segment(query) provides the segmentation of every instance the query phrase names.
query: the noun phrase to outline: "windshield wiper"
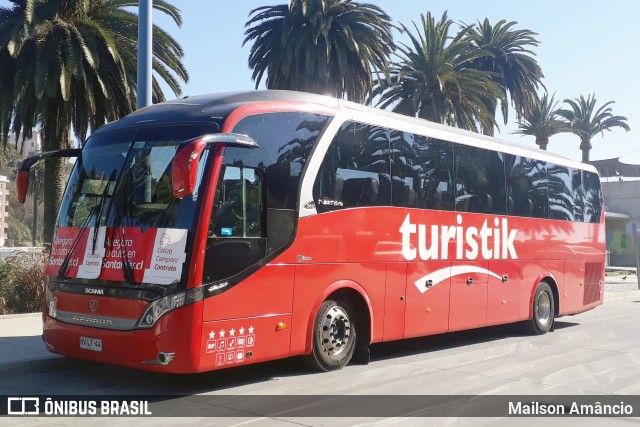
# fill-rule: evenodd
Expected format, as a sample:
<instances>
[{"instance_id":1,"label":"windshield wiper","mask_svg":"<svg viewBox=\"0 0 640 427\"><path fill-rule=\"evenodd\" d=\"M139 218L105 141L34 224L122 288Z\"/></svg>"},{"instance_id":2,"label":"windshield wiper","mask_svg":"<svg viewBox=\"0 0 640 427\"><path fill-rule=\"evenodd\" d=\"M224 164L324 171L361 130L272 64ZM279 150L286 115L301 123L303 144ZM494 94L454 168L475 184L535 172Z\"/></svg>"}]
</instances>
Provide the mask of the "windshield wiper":
<instances>
[{"instance_id":1,"label":"windshield wiper","mask_svg":"<svg viewBox=\"0 0 640 427\"><path fill-rule=\"evenodd\" d=\"M102 193L97 206L99 207L94 227L92 247L92 254L95 254L96 243L97 239L100 222L102 214L104 207L104 202L108 193L109 185L110 187L111 182L115 181L116 174L116 170L114 168L105 187Z\"/></svg>"},{"instance_id":2,"label":"windshield wiper","mask_svg":"<svg viewBox=\"0 0 640 427\"><path fill-rule=\"evenodd\" d=\"M90 210L86 218L80 228L78 234L75 238L60 267L58 273L58 277L63 278L66 273L71 257L77 247L79 242L81 239L84 232L87 228L93 215L94 215L97 209L97 204L90 209Z\"/></svg>"},{"instance_id":3,"label":"windshield wiper","mask_svg":"<svg viewBox=\"0 0 640 427\"><path fill-rule=\"evenodd\" d=\"M120 231L116 237L120 243L120 253L123 269L123 277L126 283L130 283L135 284L133 269L131 266L127 252L124 248L126 247L122 220L125 203L122 202L122 194L129 194L124 187L124 182L132 178L128 177L131 173L131 166L126 166L129 155L127 155L127 159L125 159L125 163L112 194L114 195L105 216L108 218L113 210L114 219L112 223L115 231L116 226ZM114 240L112 237L110 240L112 245Z\"/></svg>"},{"instance_id":4,"label":"windshield wiper","mask_svg":"<svg viewBox=\"0 0 640 427\"><path fill-rule=\"evenodd\" d=\"M109 185L115 178L115 168L111 174L110 178L101 194L98 203L91 208L86 218L81 226L78 234L74 240L70 249L66 255L62 263L58 272L58 277L64 277L68 268L68 264L80 241L84 232L87 228L93 216L97 214L96 220L94 225L92 249L92 253L95 254L96 243L101 215L103 210L105 197L108 193Z\"/></svg>"}]
</instances>

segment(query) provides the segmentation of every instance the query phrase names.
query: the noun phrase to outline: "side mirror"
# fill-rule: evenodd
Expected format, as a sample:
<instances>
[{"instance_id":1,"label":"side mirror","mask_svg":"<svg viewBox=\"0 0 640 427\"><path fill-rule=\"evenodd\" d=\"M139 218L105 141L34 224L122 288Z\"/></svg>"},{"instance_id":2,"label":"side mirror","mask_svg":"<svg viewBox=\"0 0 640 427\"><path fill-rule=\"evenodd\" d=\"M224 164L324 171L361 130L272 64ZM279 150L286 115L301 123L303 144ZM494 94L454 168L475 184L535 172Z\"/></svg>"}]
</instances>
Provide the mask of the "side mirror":
<instances>
[{"instance_id":1,"label":"side mirror","mask_svg":"<svg viewBox=\"0 0 640 427\"><path fill-rule=\"evenodd\" d=\"M191 195L195 190L200 159L205 148L220 145L227 147L257 148L258 144L251 138L245 135L229 133L204 135L185 142L179 148L172 162L172 188L174 197L179 198Z\"/></svg>"},{"instance_id":2,"label":"side mirror","mask_svg":"<svg viewBox=\"0 0 640 427\"><path fill-rule=\"evenodd\" d=\"M29 157L23 160L18 167L16 178L16 189L17 201L22 205L25 201L28 190L30 169L41 160L44 160L52 158L63 158L80 157L81 153L81 148L75 148L73 149L63 149L54 151L44 152Z\"/></svg>"}]
</instances>

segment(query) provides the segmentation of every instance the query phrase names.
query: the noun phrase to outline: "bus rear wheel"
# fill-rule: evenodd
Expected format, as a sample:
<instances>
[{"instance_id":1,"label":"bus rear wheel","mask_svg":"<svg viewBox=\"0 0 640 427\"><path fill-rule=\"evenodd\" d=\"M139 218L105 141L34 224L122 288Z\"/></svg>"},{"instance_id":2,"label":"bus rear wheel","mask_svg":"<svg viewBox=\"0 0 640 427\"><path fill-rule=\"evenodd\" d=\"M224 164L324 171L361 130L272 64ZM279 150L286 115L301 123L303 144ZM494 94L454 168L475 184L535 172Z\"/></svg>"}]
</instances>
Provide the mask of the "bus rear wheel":
<instances>
[{"instance_id":1,"label":"bus rear wheel","mask_svg":"<svg viewBox=\"0 0 640 427\"><path fill-rule=\"evenodd\" d=\"M356 318L354 309L347 301L327 299L320 307L314 325L313 350L310 357L313 366L322 371L338 370L347 365L353 356L356 346Z\"/></svg>"},{"instance_id":2,"label":"bus rear wheel","mask_svg":"<svg viewBox=\"0 0 640 427\"><path fill-rule=\"evenodd\" d=\"M549 332L552 328L554 323L555 303L553 293L548 283L541 281L538 285L535 292L532 305L532 317L527 323L529 332L535 335L541 335Z\"/></svg>"}]
</instances>

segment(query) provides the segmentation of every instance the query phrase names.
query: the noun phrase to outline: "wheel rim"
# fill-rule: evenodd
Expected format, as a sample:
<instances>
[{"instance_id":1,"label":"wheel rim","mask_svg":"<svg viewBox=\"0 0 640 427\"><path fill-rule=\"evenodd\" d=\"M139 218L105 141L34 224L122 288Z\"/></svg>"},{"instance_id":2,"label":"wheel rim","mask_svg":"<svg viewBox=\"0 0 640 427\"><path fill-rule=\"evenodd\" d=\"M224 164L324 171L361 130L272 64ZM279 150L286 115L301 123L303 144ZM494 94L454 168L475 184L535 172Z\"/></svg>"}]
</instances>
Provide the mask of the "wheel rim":
<instances>
[{"instance_id":1,"label":"wheel rim","mask_svg":"<svg viewBox=\"0 0 640 427\"><path fill-rule=\"evenodd\" d=\"M323 350L330 356L335 356L345 351L349 342L351 334L351 324L348 315L342 307L336 306L330 309L323 320L321 337Z\"/></svg>"},{"instance_id":2,"label":"wheel rim","mask_svg":"<svg viewBox=\"0 0 640 427\"><path fill-rule=\"evenodd\" d=\"M536 314L540 324L544 326L548 324L551 318L551 301L549 296L547 292L541 292L538 298L536 309Z\"/></svg>"}]
</instances>

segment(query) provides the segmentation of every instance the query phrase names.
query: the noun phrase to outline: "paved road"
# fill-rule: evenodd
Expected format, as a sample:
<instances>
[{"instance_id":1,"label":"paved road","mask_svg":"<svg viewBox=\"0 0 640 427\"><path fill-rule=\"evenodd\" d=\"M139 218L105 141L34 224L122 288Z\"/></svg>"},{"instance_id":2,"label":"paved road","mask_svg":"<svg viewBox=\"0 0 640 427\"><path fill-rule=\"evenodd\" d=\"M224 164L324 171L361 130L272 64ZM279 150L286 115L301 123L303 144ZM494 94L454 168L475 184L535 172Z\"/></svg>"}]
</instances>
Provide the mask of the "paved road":
<instances>
[{"instance_id":1,"label":"paved road","mask_svg":"<svg viewBox=\"0 0 640 427\"><path fill-rule=\"evenodd\" d=\"M308 370L297 360L293 359L198 375L169 376L110 366L60 359L42 359L31 362L28 369L5 370L0 380L0 395L64 394L83 395L138 394L227 395L296 395L307 394L338 395L409 395L416 394L453 395L594 395L640 395L640 295L635 278L621 276L607 278L605 304L591 311L557 320L555 332L540 336L528 336L512 325L489 328L373 346L371 363L367 365L352 365L339 372L317 373ZM134 425L141 426L178 424L209 425L268 425L281 426L304 425L316 426L369 425L374 422L379 425L538 425L543 422L549 425L640 425L639 419L580 418L576 420L528 418L511 419L473 418L407 418L309 418L257 417L249 413L237 412L242 418L223 418L207 419L191 418L143 419L111 418L91 419L91 426ZM88 420L80 418L0 418L0 426L66 425L86 425ZM23 345L36 337L20 336L20 332L11 337L1 331L5 320L0 320L0 335L6 340L14 339L16 344ZM181 405L179 415L188 415L190 411Z\"/></svg>"}]
</instances>

